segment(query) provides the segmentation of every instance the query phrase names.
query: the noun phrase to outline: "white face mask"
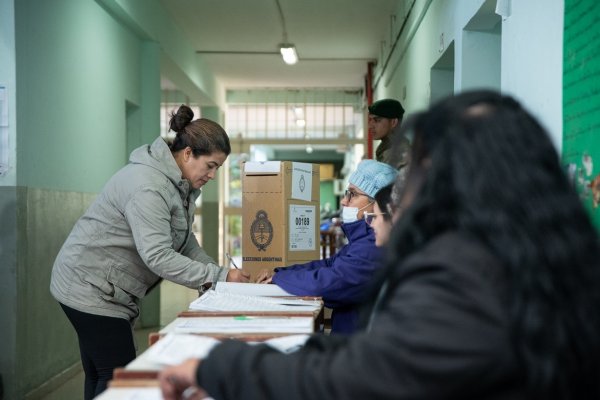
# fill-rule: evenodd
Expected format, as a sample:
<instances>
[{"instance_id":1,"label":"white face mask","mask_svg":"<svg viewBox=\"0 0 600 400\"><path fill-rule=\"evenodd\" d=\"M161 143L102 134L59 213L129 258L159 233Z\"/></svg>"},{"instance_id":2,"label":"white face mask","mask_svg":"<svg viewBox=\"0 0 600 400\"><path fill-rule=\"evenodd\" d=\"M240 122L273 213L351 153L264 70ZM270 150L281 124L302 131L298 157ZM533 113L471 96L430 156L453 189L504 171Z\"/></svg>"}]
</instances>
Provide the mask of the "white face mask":
<instances>
[{"instance_id":1,"label":"white face mask","mask_svg":"<svg viewBox=\"0 0 600 400\"><path fill-rule=\"evenodd\" d=\"M349 223L357 221L358 217L357 218L359 209L356 207L348 207L344 206L342 209L342 219L343 223Z\"/></svg>"},{"instance_id":2,"label":"white face mask","mask_svg":"<svg viewBox=\"0 0 600 400\"><path fill-rule=\"evenodd\" d=\"M358 212L366 208L370 205L374 203L371 202L366 205L360 209L356 207L349 207L343 206L342 211L342 222L345 223L349 223L354 222L358 220Z\"/></svg>"}]
</instances>

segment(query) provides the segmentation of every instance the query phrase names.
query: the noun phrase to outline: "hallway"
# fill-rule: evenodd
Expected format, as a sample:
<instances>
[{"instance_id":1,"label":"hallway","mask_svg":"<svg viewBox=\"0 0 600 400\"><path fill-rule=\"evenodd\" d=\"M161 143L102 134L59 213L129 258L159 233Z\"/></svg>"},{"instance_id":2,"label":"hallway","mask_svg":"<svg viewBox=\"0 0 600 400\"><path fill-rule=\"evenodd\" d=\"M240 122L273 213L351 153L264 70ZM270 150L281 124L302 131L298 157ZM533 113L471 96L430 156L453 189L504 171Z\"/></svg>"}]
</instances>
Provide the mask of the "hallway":
<instances>
[{"instance_id":1,"label":"hallway","mask_svg":"<svg viewBox=\"0 0 600 400\"><path fill-rule=\"evenodd\" d=\"M82 399L84 373L75 371L79 357L72 326L48 290L53 262L73 226L115 172L125 165L132 150L168 133L169 112L183 103L191 105L196 116L220 122L230 134L232 152L218 179L204 188L194 230L208 255L226 265L225 252L240 256L241 209L240 165L254 154L270 159L320 163L318 156L335 165L330 180L323 182L331 196L320 195L334 208L348 171L378 146L366 124L367 106L378 99L391 98L400 100L409 117L442 96L484 86L515 97L547 128L564 164L583 171L583 156L600 159L598 140L598 62L590 62L599 36L600 2L589 0L526 1L480 0L320 0L200 1L178 0L0 0L0 212L2 244L0 251L0 372L4 385L4 399ZM188 292L167 295L161 287L161 297L170 303L153 306L160 319L144 325L162 325L189 303ZM298 63L288 66L279 53L284 43L297 49ZM147 330L135 332L142 349L146 348ZM591 169L581 182L599 175ZM595 211L594 222L600 225L600 211ZM497 4L511 5L497 13ZM592 196L586 197L586 205L592 208Z\"/></svg>"}]
</instances>

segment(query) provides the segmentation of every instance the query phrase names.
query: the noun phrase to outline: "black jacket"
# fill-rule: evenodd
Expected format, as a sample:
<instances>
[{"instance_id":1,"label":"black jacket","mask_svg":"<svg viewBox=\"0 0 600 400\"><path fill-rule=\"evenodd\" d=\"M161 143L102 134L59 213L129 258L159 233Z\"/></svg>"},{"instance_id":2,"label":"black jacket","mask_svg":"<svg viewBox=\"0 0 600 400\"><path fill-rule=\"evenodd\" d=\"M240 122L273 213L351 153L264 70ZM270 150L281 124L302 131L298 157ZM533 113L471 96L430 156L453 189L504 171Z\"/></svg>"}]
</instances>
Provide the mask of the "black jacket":
<instances>
[{"instance_id":1,"label":"black jacket","mask_svg":"<svg viewBox=\"0 0 600 400\"><path fill-rule=\"evenodd\" d=\"M372 327L348 337L318 335L309 340L303 349L290 355L281 354L264 345L250 346L242 342L228 341L216 347L197 370L197 382L215 399L463 399L524 399L522 377L510 344L506 300L507 282L501 266L483 247L461 235L452 233L440 236L396 268L385 285L387 294L374 310Z\"/></svg>"}]
</instances>

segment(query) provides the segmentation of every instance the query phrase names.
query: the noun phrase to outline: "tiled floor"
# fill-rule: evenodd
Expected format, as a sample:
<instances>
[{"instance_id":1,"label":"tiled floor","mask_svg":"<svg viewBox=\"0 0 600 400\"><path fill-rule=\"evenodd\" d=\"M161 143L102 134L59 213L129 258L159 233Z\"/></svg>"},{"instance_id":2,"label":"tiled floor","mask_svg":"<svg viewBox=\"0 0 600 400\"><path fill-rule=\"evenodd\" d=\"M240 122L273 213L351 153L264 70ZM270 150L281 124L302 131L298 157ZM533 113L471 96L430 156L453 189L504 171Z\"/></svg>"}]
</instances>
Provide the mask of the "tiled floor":
<instances>
[{"instance_id":1,"label":"tiled floor","mask_svg":"<svg viewBox=\"0 0 600 400\"><path fill-rule=\"evenodd\" d=\"M40 398L40 400L79 400L83 399L84 374L82 370L55 390ZM156 332L161 329L157 327L155 328L151 328L139 329L135 331L135 336L138 349L138 354L148 348L148 334L152 332Z\"/></svg>"}]
</instances>

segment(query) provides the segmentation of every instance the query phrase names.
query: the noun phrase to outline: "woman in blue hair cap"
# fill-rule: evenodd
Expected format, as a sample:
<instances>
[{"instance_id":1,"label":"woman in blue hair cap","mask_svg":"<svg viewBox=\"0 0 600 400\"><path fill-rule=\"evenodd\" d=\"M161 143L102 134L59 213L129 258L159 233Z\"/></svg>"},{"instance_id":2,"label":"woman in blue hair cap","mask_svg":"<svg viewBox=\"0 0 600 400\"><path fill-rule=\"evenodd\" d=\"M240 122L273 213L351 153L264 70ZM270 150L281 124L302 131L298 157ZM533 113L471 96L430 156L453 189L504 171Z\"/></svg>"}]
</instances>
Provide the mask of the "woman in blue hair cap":
<instances>
[{"instance_id":1,"label":"woman in blue hair cap","mask_svg":"<svg viewBox=\"0 0 600 400\"><path fill-rule=\"evenodd\" d=\"M379 190L394 182L398 172L390 165L369 159L361 161L349 179L349 185L341 202L342 208L342 229L349 242L330 258L275 269L262 271L258 278L259 282L276 284L288 292L300 296L321 296L326 306L332 309L332 334L348 334L354 332L358 325L358 309L365 296L366 288L371 284L376 269L381 265L382 251L376 247L374 231L364 218L365 213L372 213L375 202L374 197Z\"/></svg>"}]
</instances>

